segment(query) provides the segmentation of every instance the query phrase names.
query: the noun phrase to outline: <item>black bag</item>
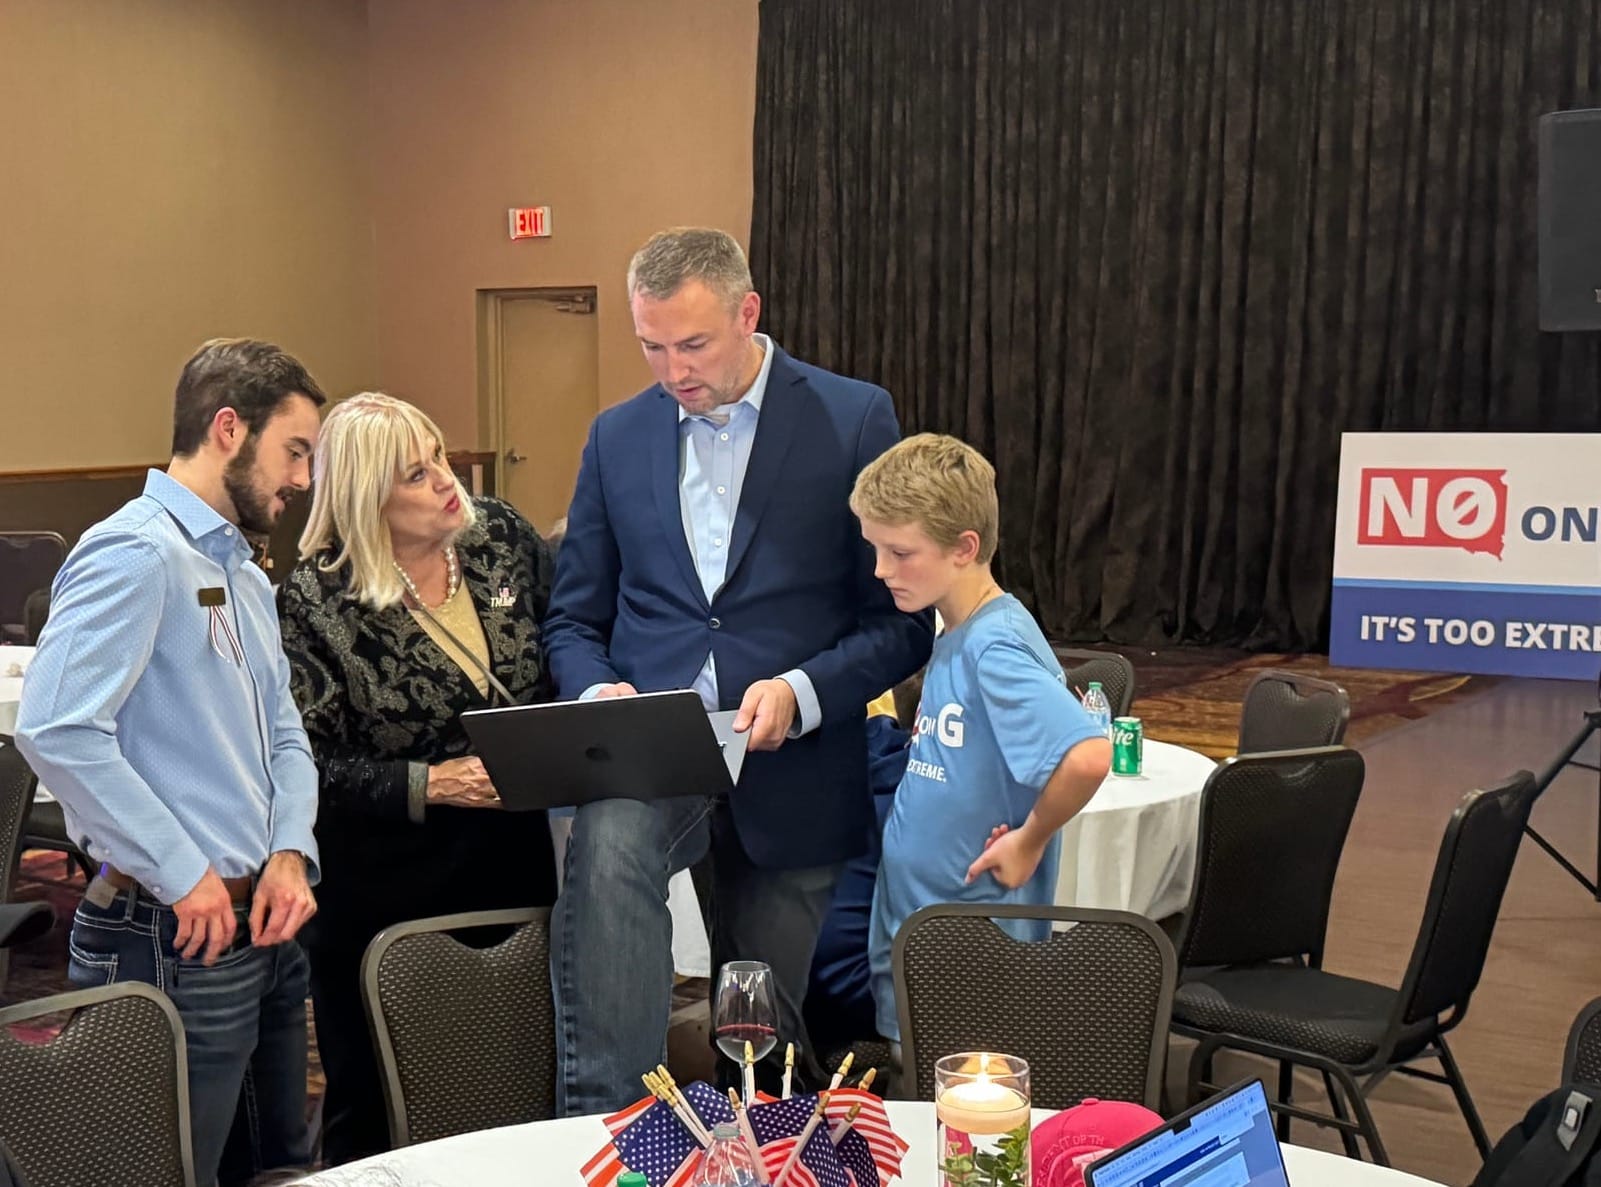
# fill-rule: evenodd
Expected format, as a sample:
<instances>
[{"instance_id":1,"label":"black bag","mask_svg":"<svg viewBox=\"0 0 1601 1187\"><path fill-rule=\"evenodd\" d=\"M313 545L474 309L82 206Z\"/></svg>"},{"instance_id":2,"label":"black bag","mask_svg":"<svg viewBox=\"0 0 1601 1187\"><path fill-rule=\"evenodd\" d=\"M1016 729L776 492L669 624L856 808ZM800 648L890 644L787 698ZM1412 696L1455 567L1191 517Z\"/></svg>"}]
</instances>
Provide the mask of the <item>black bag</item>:
<instances>
[{"instance_id":1,"label":"black bag","mask_svg":"<svg viewBox=\"0 0 1601 1187\"><path fill-rule=\"evenodd\" d=\"M1566 1085L1535 1102L1522 1121L1501 1137L1473 1183L1473 1187L1601 1187L1601 1086L1575 1082Z\"/></svg>"}]
</instances>

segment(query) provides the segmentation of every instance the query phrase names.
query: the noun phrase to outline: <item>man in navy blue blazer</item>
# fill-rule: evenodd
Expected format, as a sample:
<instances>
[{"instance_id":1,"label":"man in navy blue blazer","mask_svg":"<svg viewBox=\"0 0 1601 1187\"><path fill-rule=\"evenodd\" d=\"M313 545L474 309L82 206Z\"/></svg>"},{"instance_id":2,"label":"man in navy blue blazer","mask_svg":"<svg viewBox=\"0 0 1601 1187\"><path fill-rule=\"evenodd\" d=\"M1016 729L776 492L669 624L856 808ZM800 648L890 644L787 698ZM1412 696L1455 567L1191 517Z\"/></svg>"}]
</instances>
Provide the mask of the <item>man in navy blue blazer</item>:
<instances>
[{"instance_id":1,"label":"man in navy blue blazer","mask_svg":"<svg viewBox=\"0 0 1601 1187\"><path fill-rule=\"evenodd\" d=\"M681 798L651 804L615 799L578 808L552 924L552 977L558 1013L559 1107L566 1116L614 1109L640 1096L639 1075L663 1060L673 978L667 878L710 854L712 961L760 959L773 967L780 1037L808 1051L800 1014L813 947L842 862L867 850L874 825L862 705L925 664L932 646L931 622L896 611L846 501L858 472L899 438L896 414L885 390L798 362L756 331L760 308L743 252L726 232L688 227L655 235L632 259L627 285L636 333L658 383L595 418L585 445L543 636L560 695L571 699L693 687L710 710L739 709L734 728L749 731L748 752L737 786L725 800L687 786Z\"/></svg>"}]
</instances>

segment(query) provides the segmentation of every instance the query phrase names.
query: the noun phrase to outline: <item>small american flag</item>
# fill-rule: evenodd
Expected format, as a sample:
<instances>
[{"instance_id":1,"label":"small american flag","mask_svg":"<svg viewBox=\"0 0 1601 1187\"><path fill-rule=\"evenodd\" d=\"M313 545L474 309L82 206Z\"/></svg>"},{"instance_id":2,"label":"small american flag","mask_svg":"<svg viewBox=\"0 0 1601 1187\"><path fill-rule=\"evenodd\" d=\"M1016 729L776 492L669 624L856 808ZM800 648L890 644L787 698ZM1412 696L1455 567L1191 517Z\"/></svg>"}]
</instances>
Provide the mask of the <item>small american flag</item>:
<instances>
[{"instance_id":1,"label":"small american flag","mask_svg":"<svg viewBox=\"0 0 1601 1187\"><path fill-rule=\"evenodd\" d=\"M747 1112L753 1132L769 1175L776 1176L788 1160L799 1136L816 1110L816 1095L809 1094L788 1099L753 1105ZM828 1136L828 1128L826 1122L816 1127L781 1187L850 1187L850 1178Z\"/></svg>"},{"instance_id":2,"label":"small american flag","mask_svg":"<svg viewBox=\"0 0 1601 1187\"><path fill-rule=\"evenodd\" d=\"M853 1128L844 1134L836 1147L838 1157L849 1173L855 1187L879 1187L881 1180L872 1150L864 1137Z\"/></svg>"},{"instance_id":3,"label":"small american flag","mask_svg":"<svg viewBox=\"0 0 1601 1187\"><path fill-rule=\"evenodd\" d=\"M857 1117L851 1124L851 1131L863 1139L870 1150L881 1181L887 1182L896 1176L909 1146L892 1128L882 1099L872 1093L856 1089L840 1089L830 1094L826 1109L827 1123L830 1127L844 1119L853 1105L860 1105Z\"/></svg>"},{"instance_id":4,"label":"small american flag","mask_svg":"<svg viewBox=\"0 0 1601 1187\"><path fill-rule=\"evenodd\" d=\"M670 1107L647 1096L636 1103L602 1119L613 1139L580 1169L588 1187L610 1187L624 1171L632 1170L644 1173L652 1187L678 1187L687 1182L700 1162L702 1150ZM683 1088L684 1095L708 1129L720 1122L733 1120L733 1113L726 1098L704 1083L696 1082Z\"/></svg>"}]
</instances>

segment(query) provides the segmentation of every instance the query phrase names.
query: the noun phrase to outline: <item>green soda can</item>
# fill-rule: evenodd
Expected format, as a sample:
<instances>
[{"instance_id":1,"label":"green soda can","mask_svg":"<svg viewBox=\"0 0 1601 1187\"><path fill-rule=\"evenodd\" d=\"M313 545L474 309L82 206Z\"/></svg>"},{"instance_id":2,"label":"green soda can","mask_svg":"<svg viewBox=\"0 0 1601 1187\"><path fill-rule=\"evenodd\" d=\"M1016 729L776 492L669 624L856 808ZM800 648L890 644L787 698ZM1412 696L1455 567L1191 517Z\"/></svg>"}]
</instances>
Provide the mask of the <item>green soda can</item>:
<instances>
[{"instance_id":1,"label":"green soda can","mask_svg":"<svg viewBox=\"0 0 1601 1187\"><path fill-rule=\"evenodd\" d=\"M1141 775L1143 768L1143 728L1141 719L1134 717L1117 717L1112 724L1112 736L1113 750L1111 766L1111 773L1115 776L1131 777Z\"/></svg>"}]
</instances>

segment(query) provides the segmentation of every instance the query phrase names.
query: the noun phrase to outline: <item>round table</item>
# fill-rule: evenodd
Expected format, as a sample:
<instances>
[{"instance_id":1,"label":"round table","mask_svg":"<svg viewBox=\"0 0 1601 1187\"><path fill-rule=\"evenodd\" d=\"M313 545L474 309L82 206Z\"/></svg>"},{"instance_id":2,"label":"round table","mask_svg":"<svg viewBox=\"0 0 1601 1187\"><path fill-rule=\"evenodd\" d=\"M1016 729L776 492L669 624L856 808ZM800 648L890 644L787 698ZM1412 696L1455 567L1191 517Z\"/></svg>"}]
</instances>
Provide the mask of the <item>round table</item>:
<instances>
[{"instance_id":1,"label":"round table","mask_svg":"<svg viewBox=\"0 0 1601 1187\"><path fill-rule=\"evenodd\" d=\"M10 675L14 668L24 671L36 652L33 647L13 645L0 645L0 734L10 735L14 733L17 713L22 691L23 680L20 674Z\"/></svg>"},{"instance_id":2,"label":"round table","mask_svg":"<svg viewBox=\"0 0 1601 1187\"><path fill-rule=\"evenodd\" d=\"M420 1145L325 1172L300 1181L308 1187L344 1187L391 1182L409 1187L524 1187L532 1181L555 1187L583 1184L578 1168L604 1145L608 1136L599 1116L588 1116L489 1130ZM1291 1187L1427 1187L1429 1180L1320 1151L1287 1145L1283 1147ZM888 1102L889 1114L897 1131L910 1145L898 1182L910 1187L933 1187L934 1119L932 1105L922 1102ZM1046 1110L1035 1110L1036 1122L1051 1114ZM377 1178L372 1171L390 1171L392 1178Z\"/></svg>"},{"instance_id":3,"label":"round table","mask_svg":"<svg viewBox=\"0 0 1601 1187\"><path fill-rule=\"evenodd\" d=\"M1126 910L1157 920L1181 911L1187 906L1194 875L1200 792L1216 763L1210 758L1181 746L1146 739L1142 774L1134 777L1109 776L1082 812L1064 827L1055 902L1060 906ZM709 976L710 953L693 885L686 872L674 876L669 883L669 907L673 923L674 969L683 976Z\"/></svg>"},{"instance_id":4,"label":"round table","mask_svg":"<svg viewBox=\"0 0 1601 1187\"><path fill-rule=\"evenodd\" d=\"M35 653L34 647L16 645L0 645L0 734L13 735L24 681L21 675L7 675L16 667L25 672ZM37 786L34 797L35 802L49 802L55 798L43 787Z\"/></svg>"},{"instance_id":5,"label":"round table","mask_svg":"<svg viewBox=\"0 0 1601 1187\"><path fill-rule=\"evenodd\" d=\"M1086 807L1063 828L1061 862L1055 899L1058 905L1131 911L1156 920L1182 911L1188 902L1195 869L1200 793L1216 762L1183 746L1146 739L1142 775L1131 777L1109 776Z\"/></svg>"}]
</instances>

